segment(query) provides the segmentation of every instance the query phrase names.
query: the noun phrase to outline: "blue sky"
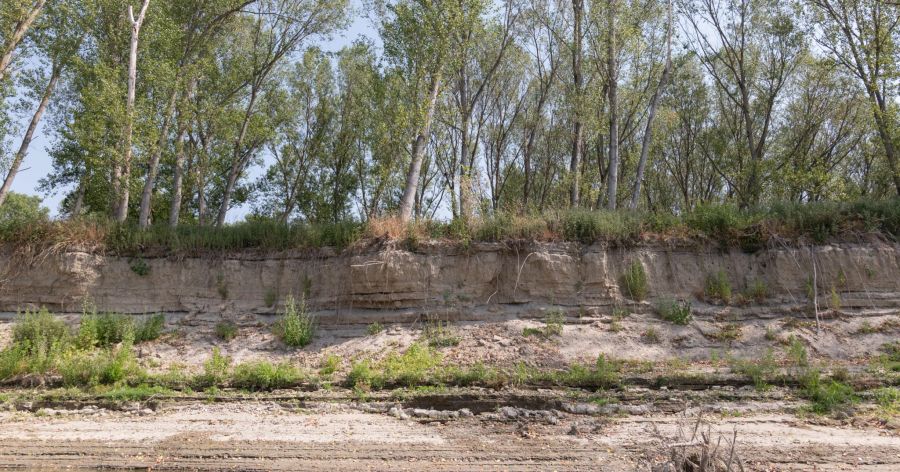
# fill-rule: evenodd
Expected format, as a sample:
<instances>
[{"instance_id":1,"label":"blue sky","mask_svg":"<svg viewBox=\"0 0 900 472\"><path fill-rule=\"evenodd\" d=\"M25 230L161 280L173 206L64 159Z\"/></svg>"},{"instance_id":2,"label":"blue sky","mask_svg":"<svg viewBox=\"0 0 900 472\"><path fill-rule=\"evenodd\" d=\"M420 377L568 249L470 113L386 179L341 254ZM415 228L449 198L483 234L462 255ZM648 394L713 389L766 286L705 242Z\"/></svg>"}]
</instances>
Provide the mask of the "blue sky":
<instances>
[{"instance_id":1,"label":"blue sky","mask_svg":"<svg viewBox=\"0 0 900 472\"><path fill-rule=\"evenodd\" d=\"M51 137L44 126L47 121L47 115L36 132L35 137L29 149L29 153L24 161L12 187L12 191L25 194L41 196L44 200L44 205L50 208L52 216L58 215L59 205L62 200L71 189L65 188L55 190L55 194L48 195L38 192L37 188L39 180L45 177L51 170L51 161L48 152L52 145ZM345 30L335 35L331 39L320 44L325 50L336 51L350 43L361 36L374 37L375 31L372 21L362 9L363 5L361 0L351 0L353 23ZM230 211L228 221L241 221L249 211L249 207L236 207ZM264 169L260 166L248 170L248 179L254 179L263 173ZM31 109L19 118L19 122L22 133L30 117ZM12 140L12 149L18 149L21 133Z\"/></svg>"}]
</instances>

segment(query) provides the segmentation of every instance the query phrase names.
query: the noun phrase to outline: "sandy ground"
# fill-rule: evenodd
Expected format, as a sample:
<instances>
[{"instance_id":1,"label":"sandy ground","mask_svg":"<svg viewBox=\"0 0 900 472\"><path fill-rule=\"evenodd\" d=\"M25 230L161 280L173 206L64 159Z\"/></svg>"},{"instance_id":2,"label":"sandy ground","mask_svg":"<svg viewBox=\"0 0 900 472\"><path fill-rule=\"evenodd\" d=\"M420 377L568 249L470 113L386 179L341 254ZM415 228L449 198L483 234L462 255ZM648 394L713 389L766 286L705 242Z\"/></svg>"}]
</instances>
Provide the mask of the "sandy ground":
<instances>
[{"instance_id":1,"label":"sandy ground","mask_svg":"<svg viewBox=\"0 0 900 472\"><path fill-rule=\"evenodd\" d=\"M422 422L375 413L365 413L350 405L322 404L305 408L286 407L266 401L229 404L198 403L163 406L157 412L131 413L96 410L70 412L0 413L0 466L25 468L64 467L91 469L100 467L169 470L501 470L519 471L558 470L647 470L665 451L663 444L678 440L677 429L691 426L690 420L678 415L656 415L615 418L558 414L553 422L504 419L490 413L444 422ZM900 469L900 435L868 426L816 425L788 415L769 413L732 417L711 417L709 427L713 436L731 437L733 430L738 430L737 452L749 470L819 470L894 471Z\"/></svg>"}]
</instances>

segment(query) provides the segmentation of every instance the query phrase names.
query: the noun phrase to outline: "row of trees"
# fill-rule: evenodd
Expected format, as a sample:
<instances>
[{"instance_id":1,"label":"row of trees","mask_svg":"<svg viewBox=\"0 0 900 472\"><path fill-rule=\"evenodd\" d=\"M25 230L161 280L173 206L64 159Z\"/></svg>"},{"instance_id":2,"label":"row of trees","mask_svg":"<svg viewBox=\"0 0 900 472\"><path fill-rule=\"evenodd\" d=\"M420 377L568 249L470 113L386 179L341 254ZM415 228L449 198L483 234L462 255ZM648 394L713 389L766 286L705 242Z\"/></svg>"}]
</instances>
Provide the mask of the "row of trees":
<instances>
[{"instance_id":1,"label":"row of trees","mask_svg":"<svg viewBox=\"0 0 900 472\"><path fill-rule=\"evenodd\" d=\"M120 221L223 224L233 206L250 202L258 215L284 220L328 221L398 215L403 219L449 215L465 219L500 211L532 212L567 207L683 211L709 202L731 202L746 208L776 200L804 201L886 197L900 193L900 128L898 124L900 8L883 0L374 0L363 5L379 36L359 39L336 52L321 49L322 42L346 28L353 16L347 0L168 0L5 0L0 8L0 139L3 143L1 206L47 108L45 129L53 135L52 166L42 184L46 192L66 192L63 208L66 214L105 213ZM265 165L264 176L253 182L247 171Z\"/></svg>"}]
</instances>

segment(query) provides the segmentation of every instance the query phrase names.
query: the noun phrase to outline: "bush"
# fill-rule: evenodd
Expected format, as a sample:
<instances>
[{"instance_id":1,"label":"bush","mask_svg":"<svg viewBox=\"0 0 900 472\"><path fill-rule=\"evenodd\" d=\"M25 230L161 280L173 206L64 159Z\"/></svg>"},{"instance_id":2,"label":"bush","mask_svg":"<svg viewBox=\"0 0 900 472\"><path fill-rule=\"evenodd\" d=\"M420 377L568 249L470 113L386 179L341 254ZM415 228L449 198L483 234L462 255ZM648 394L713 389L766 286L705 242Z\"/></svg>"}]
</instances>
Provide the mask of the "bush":
<instances>
[{"instance_id":1,"label":"bush","mask_svg":"<svg viewBox=\"0 0 900 472\"><path fill-rule=\"evenodd\" d=\"M637 301L641 301L646 298L648 291L648 283L646 274L643 265L638 261L634 261L628 265L622 277L623 294L629 299Z\"/></svg>"},{"instance_id":2,"label":"bush","mask_svg":"<svg viewBox=\"0 0 900 472\"><path fill-rule=\"evenodd\" d=\"M195 379L196 388L205 388L215 386L224 385L229 377L232 358L223 355L218 347L215 347L210 358L204 364L204 370L202 374L198 375Z\"/></svg>"},{"instance_id":3,"label":"bush","mask_svg":"<svg viewBox=\"0 0 900 472\"><path fill-rule=\"evenodd\" d=\"M58 369L65 386L90 386L114 384L132 378L137 378L145 375L138 365L133 353L131 340L129 338L118 347L88 351L70 350L60 361Z\"/></svg>"},{"instance_id":4,"label":"bush","mask_svg":"<svg viewBox=\"0 0 900 472\"><path fill-rule=\"evenodd\" d=\"M38 351L49 351L55 346L65 345L70 340L70 330L64 322L45 309L35 312L27 311L17 319L13 329L13 342L22 346L29 354Z\"/></svg>"},{"instance_id":5,"label":"bush","mask_svg":"<svg viewBox=\"0 0 900 472\"><path fill-rule=\"evenodd\" d=\"M605 211L572 210L562 214L560 223L562 236L568 241L579 241L586 244L591 244L601 239L614 242L622 242L635 239L641 230L638 219L630 213Z\"/></svg>"},{"instance_id":6,"label":"bush","mask_svg":"<svg viewBox=\"0 0 900 472\"><path fill-rule=\"evenodd\" d=\"M736 373L749 377L753 382L757 390L761 391L768 389L770 381L774 378L778 365L776 361L772 350L768 349L763 357L757 360L748 360L730 359L729 361L731 370Z\"/></svg>"},{"instance_id":7,"label":"bush","mask_svg":"<svg viewBox=\"0 0 900 472\"><path fill-rule=\"evenodd\" d=\"M457 346L461 342L461 338L457 333L455 329L449 321L444 322L440 320L435 319L427 322L423 330L423 337L427 342L430 347L436 348Z\"/></svg>"},{"instance_id":8,"label":"bush","mask_svg":"<svg viewBox=\"0 0 900 472\"><path fill-rule=\"evenodd\" d=\"M134 330L134 339L135 343L139 343L156 340L161 336L165 323L165 316L162 314L156 314L139 320L136 324Z\"/></svg>"},{"instance_id":9,"label":"bush","mask_svg":"<svg viewBox=\"0 0 900 472\"><path fill-rule=\"evenodd\" d=\"M216 337L224 341L230 341L236 337L238 333L238 327L235 323L228 321L221 321L215 325L215 331Z\"/></svg>"},{"instance_id":10,"label":"bush","mask_svg":"<svg viewBox=\"0 0 900 472\"><path fill-rule=\"evenodd\" d=\"M720 270L707 276L704 288L704 295L707 300L714 301L720 301L726 304L730 303L731 299L732 291L731 285L726 273L722 270Z\"/></svg>"},{"instance_id":11,"label":"bush","mask_svg":"<svg viewBox=\"0 0 900 472\"><path fill-rule=\"evenodd\" d=\"M107 347L121 343L128 337L135 340L135 327L132 319L124 315L109 313L93 314L83 314L77 336L77 346L82 349L89 349L97 347Z\"/></svg>"},{"instance_id":12,"label":"bush","mask_svg":"<svg viewBox=\"0 0 900 472\"><path fill-rule=\"evenodd\" d=\"M370 336L378 334L384 331L386 329L385 328L381 323L377 322L373 322L372 324L368 325L366 332Z\"/></svg>"},{"instance_id":13,"label":"bush","mask_svg":"<svg viewBox=\"0 0 900 472\"><path fill-rule=\"evenodd\" d=\"M827 414L838 408L855 401L855 392L853 388L841 382L831 379L827 380L821 378L820 372L816 369L809 369L800 379L803 387L803 394L812 404L812 411L818 414Z\"/></svg>"},{"instance_id":14,"label":"bush","mask_svg":"<svg viewBox=\"0 0 900 472\"><path fill-rule=\"evenodd\" d=\"M296 386L303 378L302 373L295 367L287 363L272 364L265 361L259 361L241 364L235 367L232 379L232 386L253 391L265 391Z\"/></svg>"},{"instance_id":15,"label":"bush","mask_svg":"<svg viewBox=\"0 0 900 472\"><path fill-rule=\"evenodd\" d=\"M280 320L276 322L274 329L275 334L288 346L293 347L303 347L307 345L311 342L315 335L317 328L315 317L308 312L305 299L301 299L298 304L292 296L288 296L285 305L285 311Z\"/></svg>"},{"instance_id":16,"label":"bush","mask_svg":"<svg viewBox=\"0 0 900 472\"><path fill-rule=\"evenodd\" d=\"M401 355L394 353L389 354L380 365L383 379L379 382L373 382L373 387L377 385L414 387L426 383L428 374L441 363L440 354L415 342Z\"/></svg>"},{"instance_id":17,"label":"bush","mask_svg":"<svg viewBox=\"0 0 900 472\"><path fill-rule=\"evenodd\" d=\"M657 309L660 317L677 325L688 325L692 319L692 308L690 302L686 301L670 300L663 300L658 303Z\"/></svg>"},{"instance_id":18,"label":"bush","mask_svg":"<svg viewBox=\"0 0 900 472\"><path fill-rule=\"evenodd\" d=\"M768 288L764 281L759 279L755 279L749 283L745 292L746 297L755 301L759 303L763 302L768 296Z\"/></svg>"},{"instance_id":19,"label":"bush","mask_svg":"<svg viewBox=\"0 0 900 472\"><path fill-rule=\"evenodd\" d=\"M565 320L565 316L563 312L559 310L551 310L544 319L544 326L541 328L535 328L527 327L523 329L523 337L536 336L548 338L555 336L561 336L563 332L563 327Z\"/></svg>"},{"instance_id":20,"label":"bush","mask_svg":"<svg viewBox=\"0 0 900 472\"><path fill-rule=\"evenodd\" d=\"M7 196L5 201L0 207L0 235L5 233L14 231L19 227L31 225L39 225L49 220L49 209L42 205L42 198L35 196L30 196L21 194L14 192L10 192Z\"/></svg>"}]
</instances>

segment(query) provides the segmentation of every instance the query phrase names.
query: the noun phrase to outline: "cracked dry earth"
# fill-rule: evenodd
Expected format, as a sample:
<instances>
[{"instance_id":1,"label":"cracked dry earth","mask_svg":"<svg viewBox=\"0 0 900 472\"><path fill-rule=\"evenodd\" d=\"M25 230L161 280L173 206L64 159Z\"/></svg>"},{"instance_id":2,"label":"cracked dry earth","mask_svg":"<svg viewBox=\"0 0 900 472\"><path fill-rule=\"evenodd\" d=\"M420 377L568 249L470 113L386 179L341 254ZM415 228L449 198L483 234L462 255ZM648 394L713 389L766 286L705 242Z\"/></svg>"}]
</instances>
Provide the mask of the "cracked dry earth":
<instances>
[{"instance_id":1,"label":"cracked dry earth","mask_svg":"<svg viewBox=\"0 0 900 472\"><path fill-rule=\"evenodd\" d=\"M610 418L560 413L531 415L528 411L507 415L491 412L440 420L383 413L363 405L343 403L322 403L298 407L263 400L237 403L163 403L157 410L111 411L93 408L72 411L0 412L0 467L40 471L48 463L56 469L225 470L334 470L447 471L650 470L680 428L691 426L683 416L659 414ZM708 417L713 435L730 436L738 430L738 451L748 470L813 470L900 471L900 435L869 425L815 424L781 413L753 413L734 417Z\"/></svg>"}]
</instances>

